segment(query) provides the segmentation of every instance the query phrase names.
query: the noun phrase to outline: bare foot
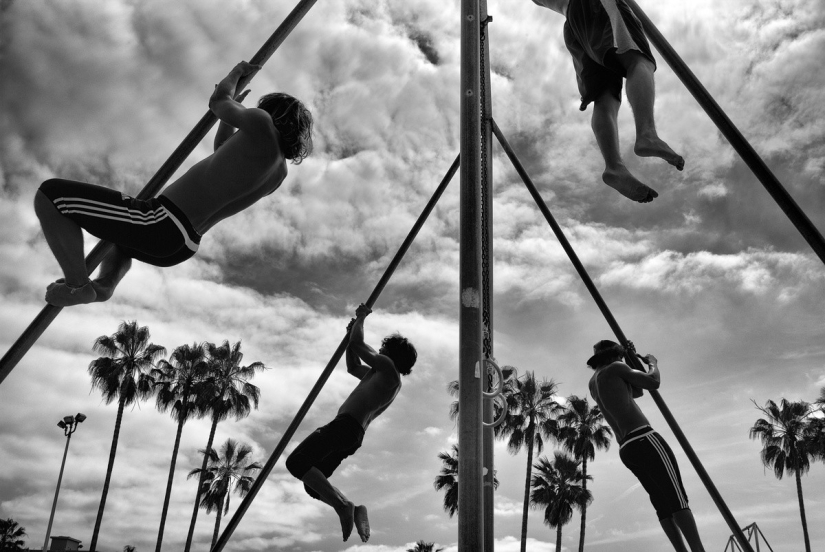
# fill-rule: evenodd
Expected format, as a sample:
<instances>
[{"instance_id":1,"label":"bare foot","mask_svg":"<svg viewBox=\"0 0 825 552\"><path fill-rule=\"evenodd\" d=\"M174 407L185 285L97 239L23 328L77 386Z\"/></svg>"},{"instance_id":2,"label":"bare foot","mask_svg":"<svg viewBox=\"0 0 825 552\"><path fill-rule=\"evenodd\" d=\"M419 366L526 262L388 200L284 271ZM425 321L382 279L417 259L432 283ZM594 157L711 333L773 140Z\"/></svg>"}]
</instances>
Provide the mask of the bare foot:
<instances>
[{"instance_id":1,"label":"bare foot","mask_svg":"<svg viewBox=\"0 0 825 552\"><path fill-rule=\"evenodd\" d=\"M370 530L366 507L363 505L355 507L355 527L363 542L367 542L370 536Z\"/></svg>"},{"instance_id":2,"label":"bare foot","mask_svg":"<svg viewBox=\"0 0 825 552\"><path fill-rule=\"evenodd\" d=\"M657 157L664 160L676 168L677 170L682 171L685 163L683 158L672 150L666 143L657 137L650 138L642 137L637 137L634 149L636 155L642 157Z\"/></svg>"},{"instance_id":3,"label":"bare foot","mask_svg":"<svg viewBox=\"0 0 825 552\"><path fill-rule=\"evenodd\" d=\"M609 186L613 188L626 197L634 201L641 203L647 203L658 197L658 193L635 178L624 165L614 169L606 169L602 176L603 181Z\"/></svg>"},{"instance_id":4,"label":"bare foot","mask_svg":"<svg viewBox=\"0 0 825 552\"><path fill-rule=\"evenodd\" d=\"M62 279L47 286L45 297L46 302L55 306L63 307L90 303L94 301L96 297L96 293L90 281L78 287L70 286Z\"/></svg>"},{"instance_id":5,"label":"bare foot","mask_svg":"<svg viewBox=\"0 0 825 552\"><path fill-rule=\"evenodd\" d=\"M352 531L354 525L355 505L351 502L347 501L341 509L336 508L335 510L339 517L341 524L343 536L343 541L347 541Z\"/></svg>"},{"instance_id":6,"label":"bare foot","mask_svg":"<svg viewBox=\"0 0 825 552\"><path fill-rule=\"evenodd\" d=\"M96 296L93 302L104 302L110 299L113 294L115 286L101 278L96 279L91 281L92 288L95 290ZM60 278L50 285L49 288L57 284L61 284L65 282L65 278Z\"/></svg>"}]
</instances>

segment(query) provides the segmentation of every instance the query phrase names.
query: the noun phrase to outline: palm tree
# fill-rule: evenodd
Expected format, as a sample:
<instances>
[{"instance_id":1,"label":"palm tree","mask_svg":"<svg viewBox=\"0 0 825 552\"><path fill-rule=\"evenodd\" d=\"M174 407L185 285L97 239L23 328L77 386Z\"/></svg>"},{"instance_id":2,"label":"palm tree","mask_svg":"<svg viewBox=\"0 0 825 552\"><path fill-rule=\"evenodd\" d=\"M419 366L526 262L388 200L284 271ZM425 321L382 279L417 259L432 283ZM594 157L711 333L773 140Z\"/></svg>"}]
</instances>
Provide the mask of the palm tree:
<instances>
[{"instance_id":1,"label":"palm tree","mask_svg":"<svg viewBox=\"0 0 825 552\"><path fill-rule=\"evenodd\" d=\"M438 457L442 462L441 474L434 479L434 487L437 492L445 488L445 494L443 504L444 509L452 518L458 509L458 446L453 444L451 453L445 452L439 452ZM494 470L493 481L494 489L498 489L499 483Z\"/></svg>"},{"instance_id":2,"label":"palm tree","mask_svg":"<svg viewBox=\"0 0 825 552\"><path fill-rule=\"evenodd\" d=\"M407 549L407 552L441 552L445 549L443 548L434 549L435 543L431 542L427 543L423 539L416 542L414 548Z\"/></svg>"},{"instance_id":3,"label":"palm tree","mask_svg":"<svg viewBox=\"0 0 825 552\"><path fill-rule=\"evenodd\" d=\"M11 551L24 550L25 543L22 537L27 536L25 528L19 525L16 521L11 518L4 520L0 520L0 551Z\"/></svg>"},{"instance_id":4,"label":"palm tree","mask_svg":"<svg viewBox=\"0 0 825 552\"><path fill-rule=\"evenodd\" d=\"M230 489L234 482L234 489L242 498L248 493L254 480L250 473L262 469L261 465L256 462L248 465L248 457L252 452L252 448L244 443L240 445L232 439L228 439L221 448L220 456L214 449L201 450L208 462L208 466L205 471L201 469L195 469L190 472L188 477L199 475L203 486L200 506L206 509L207 513L216 510L216 520L211 547L213 549L219 535L219 531L222 514L228 513L230 501Z\"/></svg>"},{"instance_id":5,"label":"palm tree","mask_svg":"<svg viewBox=\"0 0 825 552\"><path fill-rule=\"evenodd\" d=\"M756 406L766 417L759 418L749 432L750 439L760 439L763 445L760 455L764 466L773 469L776 477L781 480L784 474L793 473L795 477L806 552L811 551L804 506L801 482L801 476L810 469L810 461L815 451L810 447L810 433L812 425L810 423L811 405L804 401L790 402L783 398L778 405L769 399L764 407Z\"/></svg>"},{"instance_id":6,"label":"palm tree","mask_svg":"<svg viewBox=\"0 0 825 552\"><path fill-rule=\"evenodd\" d=\"M552 380L537 381L534 372L527 371L523 377L515 378L505 376L503 394L507 402L508 414L503 423L499 426L497 436L508 439L507 447L511 454L517 454L523 446L527 447L527 463L521 537L521 552L526 552L527 527L531 480L531 473L534 452L540 455L544 446L544 440L558 437L558 425L556 417L564 408L553 398L557 390L557 384Z\"/></svg>"},{"instance_id":7,"label":"palm tree","mask_svg":"<svg viewBox=\"0 0 825 552\"><path fill-rule=\"evenodd\" d=\"M567 405L563 411L558 417L559 427L559 441L568 452L572 453L574 458L582 463L582 486L586 491L587 475L587 462L594 459L596 449L605 450L609 449L612 431L604 422L604 417L597 405L590 408L587 398L580 398L574 394L566 399ZM583 552L586 522L586 504L581 509L581 521L579 547L579 552Z\"/></svg>"},{"instance_id":8,"label":"palm tree","mask_svg":"<svg viewBox=\"0 0 825 552\"><path fill-rule=\"evenodd\" d=\"M445 489L445 494L443 502L443 507L451 519L458 509L458 445L452 444L452 453L444 452L439 452L438 457L442 462L442 466L440 474L435 478L434 485L435 490L438 491Z\"/></svg>"},{"instance_id":9,"label":"palm tree","mask_svg":"<svg viewBox=\"0 0 825 552\"><path fill-rule=\"evenodd\" d=\"M150 343L150 335L148 327L139 327L136 321L127 322L123 321L114 334L97 338L93 346L93 351L103 356L91 362L87 369L92 379L92 388L100 390L107 405L117 399L118 408L106 475L90 547L91 552L95 552L114 464L124 408L141 400L145 400L152 396L154 380L148 372L166 351L164 347Z\"/></svg>"},{"instance_id":10,"label":"palm tree","mask_svg":"<svg viewBox=\"0 0 825 552\"><path fill-rule=\"evenodd\" d=\"M556 552L561 552L561 543L562 527L569 522L572 518L574 508L581 510L592 500L592 495L584 486L585 476L579 468L579 463L565 454L557 451L552 463L545 457L540 458L535 466L536 472L532 479L531 503L535 506L545 508L544 520L547 525L557 529L556 544Z\"/></svg>"},{"instance_id":11,"label":"palm tree","mask_svg":"<svg viewBox=\"0 0 825 552\"><path fill-rule=\"evenodd\" d=\"M252 379L257 371L267 369L262 362L255 362L247 366L241 366L243 355L240 350L241 344L240 340L232 346L225 340L219 347L211 343L206 344L208 357L209 375L207 379L208 389L204 404L204 414L211 416L212 422L209 436L205 450L211 450L217 424L231 416L238 420L248 416L253 406L257 409L260 396L260 389L246 380ZM204 484L202 479L198 484L194 508L184 552L189 552L191 546ZM205 455L201 470L202 475L206 474L208 455Z\"/></svg>"},{"instance_id":12,"label":"palm tree","mask_svg":"<svg viewBox=\"0 0 825 552\"><path fill-rule=\"evenodd\" d=\"M187 344L177 347L170 357L169 362L161 361L159 367L152 371L155 382L157 394L156 404L159 411L164 413L171 408L171 416L177 423L177 430L173 450L156 547L156 552L160 552L171 493L177 457L184 423L193 417L200 414L205 388L204 382L207 374L206 352L205 345L196 343L191 346Z\"/></svg>"}]
</instances>

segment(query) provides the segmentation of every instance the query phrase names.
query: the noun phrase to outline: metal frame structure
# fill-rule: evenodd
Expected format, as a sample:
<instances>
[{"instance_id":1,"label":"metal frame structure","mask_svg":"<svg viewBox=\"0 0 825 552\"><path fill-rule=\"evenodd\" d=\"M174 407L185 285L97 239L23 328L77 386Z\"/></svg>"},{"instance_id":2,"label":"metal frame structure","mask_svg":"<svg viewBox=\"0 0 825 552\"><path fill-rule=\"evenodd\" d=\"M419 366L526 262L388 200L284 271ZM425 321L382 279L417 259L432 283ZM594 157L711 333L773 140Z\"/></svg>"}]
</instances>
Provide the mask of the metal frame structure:
<instances>
[{"instance_id":1,"label":"metal frame structure","mask_svg":"<svg viewBox=\"0 0 825 552\"><path fill-rule=\"evenodd\" d=\"M627 347L627 339L492 116L490 84L489 46L486 33L489 20L486 0L461 0L460 152L365 304L372 308L403 257L461 163L460 190L459 405L459 479L458 552L493 552L493 485L492 430L483 426L492 419L492 405L484 403L483 390L490 391L484 361L493 359L492 264L492 133L496 136L619 341ZM634 0L626 0L641 21L652 43L817 254L825 263L825 240L819 232ZM345 336L212 550L222 551L344 352L348 341ZM730 540L746 552L753 552L748 539L739 527L686 438L657 391L649 391L734 534ZM215 123L217 118L209 111L199 122L137 197L154 197ZM62 309L48 304L0 360L0 384ZM317 0L301 0L250 62L263 66ZM101 241L86 259L88 271L94 270L112 246ZM636 358L629 358L635 369L643 369ZM239 90L249 83L251 76L240 80Z\"/></svg>"},{"instance_id":2,"label":"metal frame structure","mask_svg":"<svg viewBox=\"0 0 825 552\"><path fill-rule=\"evenodd\" d=\"M743 528L742 530L747 533L747 539L749 543L753 537L756 550L756 552L762 552L759 542L763 542L770 552L774 552L758 525L755 522ZM742 549L737 542L734 535L731 535L728 540L724 552L742 552Z\"/></svg>"}]
</instances>

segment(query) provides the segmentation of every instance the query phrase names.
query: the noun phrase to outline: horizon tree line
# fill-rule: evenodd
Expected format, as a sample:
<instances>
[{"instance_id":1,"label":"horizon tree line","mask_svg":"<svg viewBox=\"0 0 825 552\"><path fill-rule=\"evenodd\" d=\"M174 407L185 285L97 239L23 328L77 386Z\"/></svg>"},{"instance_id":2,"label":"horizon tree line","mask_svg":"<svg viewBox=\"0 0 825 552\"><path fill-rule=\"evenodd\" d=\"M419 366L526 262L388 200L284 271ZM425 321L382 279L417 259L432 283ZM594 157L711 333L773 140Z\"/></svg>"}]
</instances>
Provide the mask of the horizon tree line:
<instances>
[{"instance_id":1,"label":"horizon tree line","mask_svg":"<svg viewBox=\"0 0 825 552\"><path fill-rule=\"evenodd\" d=\"M259 372L268 369L261 361L242 366L241 341L231 344L226 340L219 345L207 342L177 346L167 360L163 359L167 349L152 342L148 327L138 325L137 321L123 321L113 335L97 337L91 349L101 356L91 362L88 368L93 388L100 391L106 404L116 402L118 406L106 473L89 549L94 552L97 548L106 502L108 496L125 408L155 397L157 410L162 413L168 412L177 425L156 543L156 552L161 550L183 427L187 421L197 418L210 418L211 424L206 447L198 451L203 457L202 466L191 470L188 477L198 476L193 510L184 551L190 551L199 509L217 510L213 542L216 538L222 513L228 512L230 486L243 497L254 480L250 475L262 466L249 460L252 448L228 438L218 454L213 447L217 424L229 418L242 419L259 406L260 389L249 381Z\"/></svg>"}]
</instances>

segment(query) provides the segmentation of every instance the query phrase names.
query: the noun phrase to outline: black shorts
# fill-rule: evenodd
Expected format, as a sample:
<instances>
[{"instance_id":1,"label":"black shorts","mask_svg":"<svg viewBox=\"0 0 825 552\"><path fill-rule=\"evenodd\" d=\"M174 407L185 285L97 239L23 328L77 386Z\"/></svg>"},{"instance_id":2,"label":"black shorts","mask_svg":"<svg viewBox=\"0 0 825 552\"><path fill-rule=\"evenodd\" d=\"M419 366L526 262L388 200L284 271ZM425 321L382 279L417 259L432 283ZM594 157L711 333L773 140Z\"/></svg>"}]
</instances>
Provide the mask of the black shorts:
<instances>
[{"instance_id":1,"label":"black shorts","mask_svg":"<svg viewBox=\"0 0 825 552\"><path fill-rule=\"evenodd\" d=\"M176 265L192 257L198 249L201 237L194 229L185 214L167 198L162 196L145 200L136 199L113 189L81 182L61 179L50 179L41 184L40 189L52 202L57 210L94 236L117 245L124 254L135 259L155 266L164 267Z\"/></svg>"},{"instance_id":2,"label":"black shorts","mask_svg":"<svg viewBox=\"0 0 825 552\"><path fill-rule=\"evenodd\" d=\"M565 45L572 56L581 98L580 110L584 111L589 103L594 101L607 90L617 99L621 101L622 80L626 75L626 71L616 56L632 50L641 54L656 65L649 44L643 30L641 23L624 0L570 0L564 30Z\"/></svg>"},{"instance_id":3,"label":"black shorts","mask_svg":"<svg viewBox=\"0 0 825 552\"><path fill-rule=\"evenodd\" d=\"M689 508L687 495L684 488L677 463L672 451L662 437L649 426L643 426L630 432L620 444L620 459L634 474L647 492L660 520L672 517L673 513Z\"/></svg>"},{"instance_id":4,"label":"black shorts","mask_svg":"<svg viewBox=\"0 0 825 552\"><path fill-rule=\"evenodd\" d=\"M342 414L326 425L317 429L304 440L290 455L286 461L286 467L293 476L301 480L313 466L321 471L328 479L344 459L353 454L360 448L365 433L363 428L357 420L348 414ZM305 485L306 492L312 497L318 499L320 495Z\"/></svg>"}]
</instances>

